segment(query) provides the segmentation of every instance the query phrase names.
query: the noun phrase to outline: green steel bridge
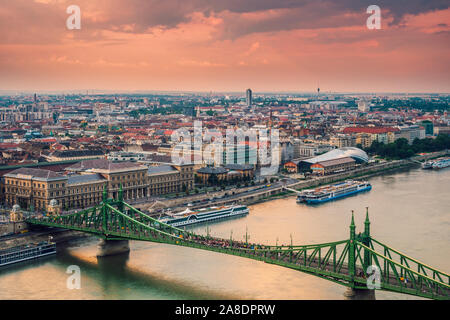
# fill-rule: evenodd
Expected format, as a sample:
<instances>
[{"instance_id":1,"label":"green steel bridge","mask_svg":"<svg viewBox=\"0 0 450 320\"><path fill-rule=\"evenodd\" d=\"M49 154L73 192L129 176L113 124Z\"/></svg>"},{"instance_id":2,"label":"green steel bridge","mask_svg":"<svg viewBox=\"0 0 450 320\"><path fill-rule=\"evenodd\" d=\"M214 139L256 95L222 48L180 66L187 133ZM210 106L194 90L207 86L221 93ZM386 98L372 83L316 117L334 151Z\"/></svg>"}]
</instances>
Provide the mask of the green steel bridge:
<instances>
[{"instance_id":1,"label":"green steel bridge","mask_svg":"<svg viewBox=\"0 0 450 320\"><path fill-rule=\"evenodd\" d=\"M71 214L27 219L28 223L45 226L62 228L90 233L106 240L137 240L163 243L212 251L248 258L293 269L319 277L353 289L368 290L367 282L374 278L373 268L379 271L379 285L376 289L433 299L450 300L450 275L437 270L386 245L371 237L369 216L367 211L363 233L356 234L353 213L351 222L349 239L327 243L306 245L280 245L273 246L235 241L231 238L225 239L201 235L165 224L147 215L123 201L123 193L121 188L117 199L108 199L106 189L103 193L103 199L100 204L92 208ZM373 266L371 271L369 266Z\"/></svg>"}]
</instances>

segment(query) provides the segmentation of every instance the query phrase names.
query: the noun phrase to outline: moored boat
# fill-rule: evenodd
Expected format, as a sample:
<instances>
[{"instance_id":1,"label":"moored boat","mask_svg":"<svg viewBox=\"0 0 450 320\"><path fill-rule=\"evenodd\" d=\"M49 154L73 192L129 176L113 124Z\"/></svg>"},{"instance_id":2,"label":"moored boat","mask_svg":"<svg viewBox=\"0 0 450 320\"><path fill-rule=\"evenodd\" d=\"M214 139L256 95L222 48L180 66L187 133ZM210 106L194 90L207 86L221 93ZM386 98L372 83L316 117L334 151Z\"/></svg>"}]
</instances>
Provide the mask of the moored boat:
<instances>
[{"instance_id":1,"label":"moored boat","mask_svg":"<svg viewBox=\"0 0 450 320\"><path fill-rule=\"evenodd\" d=\"M0 250L0 267L8 265L19 262L56 254L56 244L52 242L45 241L35 244L30 244L19 246L14 247L4 250Z\"/></svg>"},{"instance_id":2,"label":"moored boat","mask_svg":"<svg viewBox=\"0 0 450 320\"><path fill-rule=\"evenodd\" d=\"M370 183L366 181L361 181L347 180L347 181L335 184L325 186L314 189L307 190L300 192L297 198L297 202L299 203L316 204L337 199L361 192L371 190L372 187Z\"/></svg>"},{"instance_id":3,"label":"moored boat","mask_svg":"<svg viewBox=\"0 0 450 320\"><path fill-rule=\"evenodd\" d=\"M450 166L450 158L443 158L445 159L440 159L434 162L432 166L433 169L442 169L447 167Z\"/></svg>"},{"instance_id":4,"label":"moored boat","mask_svg":"<svg viewBox=\"0 0 450 320\"><path fill-rule=\"evenodd\" d=\"M185 211L178 213L174 214L171 216L160 219L159 221L172 226L177 227L189 225L198 223L215 221L233 217L245 215L249 213L248 207L244 205L237 205L235 206L231 206L215 207L199 209L195 211L191 211L188 207Z\"/></svg>"},{"instance_id":5,"label":"moored boat","mask_svg":"<svg viewBox=\"0 0 450 320\"><path fill-rule=\"evenodd\" d=\"M432 169L433 167L433 163L435 162L431 161L427 161L423 163L422 164L422 169Z\"/></svg>"}]
</instances>

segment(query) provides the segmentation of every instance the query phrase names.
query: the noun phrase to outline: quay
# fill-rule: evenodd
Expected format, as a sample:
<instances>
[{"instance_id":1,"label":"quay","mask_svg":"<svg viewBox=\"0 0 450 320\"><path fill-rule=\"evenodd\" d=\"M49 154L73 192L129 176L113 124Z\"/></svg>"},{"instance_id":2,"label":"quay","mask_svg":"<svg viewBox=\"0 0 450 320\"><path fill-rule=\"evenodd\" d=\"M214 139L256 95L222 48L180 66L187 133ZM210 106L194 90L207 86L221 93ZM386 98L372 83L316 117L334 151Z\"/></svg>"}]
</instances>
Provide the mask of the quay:
<instances>
[{"instance_id":1,"label":"quay","mask_svg":"<svg viewBox=\"0 0 450 320\"><path fill-rule=\"evenodd\" d=\"M297 181L293 183L289 184L281 182L272 183L270 187L249 187L238 189L234 195L224 196L229 190L223 191L211 192L208 194L204 194L165 200L161 201L166 208L185 208L188 203L199 200L217 198L211 203L206 203L192 206L192 210L207 206L216 205L214 206L237 204L241 204L250 205L280 198L297 196L294 190L298 191L348 179L357 178L366 178L408 168L416 167L423 161L448 154L447 149L446 151L431 153L427 155L415 157L409 160L405 160L391 161L377 164L369 165L346 172L305 180ZM30 229L29 225L25 222L11 222L7 223L0 223L0 250L6 249L20 245L24 245L33 242L38 242L46 240L50 234L56 243L62 243L88 236L85 233L72 230L66 230L58 228L53 228L35 227ZM136 204L136 208L144 210L147 204ZM148 215L156 218L161 214L157 212L153 212Z\"/></svg>"}]
</instances>

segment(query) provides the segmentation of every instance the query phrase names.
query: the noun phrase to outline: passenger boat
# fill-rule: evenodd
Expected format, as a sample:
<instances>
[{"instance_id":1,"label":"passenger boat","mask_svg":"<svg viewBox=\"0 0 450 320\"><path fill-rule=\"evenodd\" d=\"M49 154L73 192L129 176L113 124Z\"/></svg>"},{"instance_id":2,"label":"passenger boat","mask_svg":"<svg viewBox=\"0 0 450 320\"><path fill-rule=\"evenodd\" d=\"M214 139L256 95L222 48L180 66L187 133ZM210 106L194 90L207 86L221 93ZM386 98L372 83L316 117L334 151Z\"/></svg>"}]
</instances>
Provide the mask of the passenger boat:
<instances>
[{"instance_id":1,"label":"passenger boat","mask_svg":"<svg viewBox=\"0 0 450 320\"><path fill-rule=\"evenodd\" d=\"M432 169L433 167L433 163L435 162L431 161L427 161L423 163L422 164L422 169Z\"/></svg>"},{"instance_id":2,"label":"passenger boat","mask_svg":"<svg viewBox=\"0 0 450 320\"><path fill-rule=\"evenodd\" d=\"M238 205L236 206L226 206L220 207L202 208L192 212L188 207L185 211L178 213L174 214L171 216L162 218L159 221L172 226L177 227L189 225L198 223L215 221L223 219L228 218L245 215L249 213L249 209L244 205Z\"/></svg>"},{"instance_id":3,"label":"passenger boat","mask_svg":"<svg viewBox=\"0 0 450 320\"><path fill-rule=\"evenodd\" d=\"M347 180L347 181L335 184L333 184L313 189L306 190L299 193L297 199L297 203L317 204L328 201L337 199L361 192L371 190L372 187L371 184L366 181L361 181Z\"/></svg>"},{"instance_id":4,"label":"passenger boat","mask_svg":"<svg viewBox=\"0 0 450 320\"><path fill-rule=\"evenodd\" d=\"M19 262L56 254L56 244L52 242L45 241L35 244L30 244L14 247L4 250L0 250L0 267L8 265Z\"/></svg>"},{"instance_id":5,"label":"passenger boat","mask_svg":"<svg viewBox=\"0 0 450 320\"><path fill-rule=\"evenodd\" d=\"M434 162L432 166L433 169L442 169L447 167L450 166L450 158L442 158L444 159L440 159Z\"/></svg>"}]
</instances>

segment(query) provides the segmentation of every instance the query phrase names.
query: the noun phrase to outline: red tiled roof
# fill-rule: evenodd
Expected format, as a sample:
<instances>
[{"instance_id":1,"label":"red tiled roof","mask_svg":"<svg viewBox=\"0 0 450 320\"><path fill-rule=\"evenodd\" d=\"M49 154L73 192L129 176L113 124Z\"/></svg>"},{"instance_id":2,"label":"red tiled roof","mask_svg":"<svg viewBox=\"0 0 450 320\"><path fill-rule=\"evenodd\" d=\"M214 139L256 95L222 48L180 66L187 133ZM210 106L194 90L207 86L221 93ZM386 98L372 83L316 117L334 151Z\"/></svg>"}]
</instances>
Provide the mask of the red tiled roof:
<instances>
[{"instance_id":1,"label":"red tiled roof","mask_svg":"<svg viewBox=\"0 0 450 320\"><path fill-rule=\"evenodd\" d=\"M343 130L343 133L347 134L352 133L363 133L378 134L390 132L395 132L399 131L399 129L390 127L348 127Z\"/></svg>"},{"instance_id":2,"label":"red tiled roof","mask_svg":"<svg viewBox=\"0 0 450 320\"><path fill-rule=\"evenodd\" d=\"M145 132L148 130L144 128L127 128L127 132L134 133L132 132L136 133L140 133Z\"/></svg>"},{"instance_id":3,"label":"red tiled roof","mask_svg":"<svg viewBox=\"0 0 450 320\"><path fill-rule=\"evenodd\" d=\"M134 139L139 140L145 140L149 139L149 136L140 135L136 135L134 138Z\"/></svg>"},{"instance_id":4,"label":"red tiled roof","mask_svg":"<svg viewBox=\"0 0 450 320\"><path fill-rule=\"evenodd\" d=\"M47 143L53 143L58 141L54 138L45 138L43 139L38 139L34 140L37 141Z\"/></svg>"},{"instance_id":5,"label":"red tiled roof","mask_svg":"<svg viewBox=\"0 0 450 320\"><path fill-rule=\"evenodd\" d=\"M15 148L19 146L19 144L11 143L0 143L0 149L6 149Z\"/></svg>"}]
</instances>

